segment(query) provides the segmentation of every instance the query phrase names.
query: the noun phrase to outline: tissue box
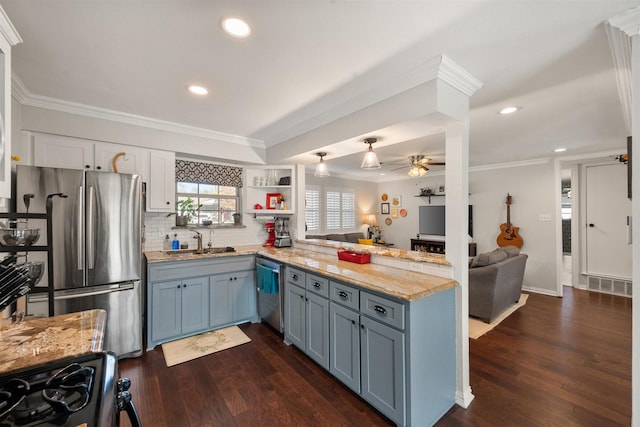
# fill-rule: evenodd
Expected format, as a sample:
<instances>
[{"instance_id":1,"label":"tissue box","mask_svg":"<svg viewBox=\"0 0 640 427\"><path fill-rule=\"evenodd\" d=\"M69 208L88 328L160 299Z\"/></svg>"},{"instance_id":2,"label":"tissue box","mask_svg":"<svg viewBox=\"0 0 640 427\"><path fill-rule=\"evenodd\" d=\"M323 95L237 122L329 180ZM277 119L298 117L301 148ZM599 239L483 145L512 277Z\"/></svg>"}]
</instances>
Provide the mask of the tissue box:
<instances>
[{"instance_id":1,"label":"tissue box","mask_svg":"<svg viewBox=\"0 0 640 427\"><path fill-rule=\"evenodd\" d=\"M359 253L343 250L338 250L338 256L339 260L342 260L355 263L361 264L365 264L370 263L370 253Z\"/></svg>"}]
</instances>

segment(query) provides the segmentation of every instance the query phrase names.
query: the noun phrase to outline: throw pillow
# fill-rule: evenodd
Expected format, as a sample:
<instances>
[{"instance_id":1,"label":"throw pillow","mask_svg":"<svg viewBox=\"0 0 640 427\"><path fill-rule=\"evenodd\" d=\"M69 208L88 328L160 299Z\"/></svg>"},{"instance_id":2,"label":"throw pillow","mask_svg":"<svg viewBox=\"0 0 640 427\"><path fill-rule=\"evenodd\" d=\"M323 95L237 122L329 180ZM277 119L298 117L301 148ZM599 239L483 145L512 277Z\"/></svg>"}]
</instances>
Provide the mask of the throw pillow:
<instances>
[{"instance_id":1,"label":"throw pillow","mask_svg":"<svg viewBox=\"0 0 640 427\"><path fill-rule=\"evenodd\" d=\"M373 239L358 239L358 244L367 245L373 245Z\"/></svg>"},{"instance_id":2,"label":"throw pillow","mask_svg":"<svg viewBox=\"0 0 640 427\"><path fill-rule=\"evenodd\" d=\"M482 253L475 257L472 263L472 267L480 267L490 265L498 262L508 258L508 256L506 252L499 248L490 252ZM475 259L477 257L477 262Z\"/></svg>"},{"instance_id":3,"label":"throw pillow","mask_svg":"<svg viewBox=\"0 0 640 427\"><path fill-rule=\"evenodd\" d=\"M508 245L510 246L505 246L501 248L507 255L509 258L512 257L517 256L520 252L520 248L516 247L518 246L514 246Z\"/></svg>"}]
</instances>

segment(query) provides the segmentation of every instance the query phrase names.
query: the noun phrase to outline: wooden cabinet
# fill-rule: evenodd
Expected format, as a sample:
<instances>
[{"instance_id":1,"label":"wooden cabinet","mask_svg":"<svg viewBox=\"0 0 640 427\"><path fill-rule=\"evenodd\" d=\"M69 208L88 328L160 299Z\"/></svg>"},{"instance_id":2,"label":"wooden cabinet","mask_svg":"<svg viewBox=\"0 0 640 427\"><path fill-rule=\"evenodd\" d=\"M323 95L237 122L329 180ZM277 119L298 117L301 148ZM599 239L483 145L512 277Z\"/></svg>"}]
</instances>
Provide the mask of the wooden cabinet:
<instances>
[{"instance_id":1,"label":"wooden cabinet","mask_svg":"<svg viewBox=\"0 0 640 427\"><path fill-rule=\"evenodd\" d=\"M34 157L34 166L63 168L83 170L94 170L94 142L77 138L39 133L34 133L33 137Z\"/></svg>"},{"instance_id":2,"label":"wooden cabinet","mask_svg":"<svg viewBox=\"0 0 640 427\"><path fill-rule=\"evenodd\" d=\"M210 277L210 328L216 328L244 321L253 320L256 316L256 295L254 274L254 270L247 270L214 275Z\"/></svg>"},{"instance_id":3,"label":"wooden cabinet","mask_svg":"<svg viewBox=\"0 0 640 427\"><path fill-rule=\"evenodd\" d=\"M358 312L342 306L332 301L330 305L330 372L346 385L357 393L361 392L360 367L360 316Z\"/></svg>"},{"instance_id":4,"label":"wooden cabinet","mask_svg":"<svg viewBox=\"0 0 640 427\"><path fill-rule=\"evenodd\" d=\"M285 342L292 344L304 351L309 357L328 370L329 366L329 303L327 298L328 294L328 279L287 267L285 290ZM304 288L296 284L305 284Z\"/></svg>"},{"instance_id":5,"label":"wooden cabinet","mask_svg":"<svg viewBox=\"0 0 640 427\"><path fill-rule=\"evenodd\" d=\"M175 212L176 187L175 176L175 153L171 152L157 151L151 151L149 154L149 179L146 196L147 202L146 208L148 212Z\"/></svg>"},{"instance_id":6,"label":"wooden cabinet","mask_svg":"<svg viewBox=\"0 0 640 427\"><path fill-rule=\"evenodd\" d=\"M170 340L238 323L257 320L255 276L255 256L230 256L186 261L171 261L149 264L147 268L147 349L151 350L157 345Z\"/></svg>"},{"instance_id":7,"label":"wooden cabinet","mask_svg":"<svg viewBox=\"0 0 640 427\"><path fill-rule=\"evenodd\" d=\"M12 198L12 193L11 183L12 127L12 46L22 42L22 39L11 22L0 6L1 17L0 22L0 74L2 77L0 85L0 176L0 197L5 198Z\"/></svg>"},{"instance_id":8,"label":"wooden cabinet","mask_svg":"<svg viewBox=\"0 0 640 427\"><path fill-rule=\"evenodd\" d=\"M411 250L423 252L442 254L446 253L444 241L439 241L416 239L410 239L411 243ZM469 243L469 256L475 256L477 252L477 243Z\"/></svg>"},{"instance_id":9,"label":"wooden cabinet","mask_svg":"<svg viewBox=\"0 0 640 427\"><path fill-rule=\"evenodd\" d=\"M279 166L260 167L256 166L245 169L246 175L245 195L246 213L258 215L291 215L295 214L295 199L296 195L295 188L295 167L292 165L277 165ZM271 194L280 194L284 199L284 206L269 206L269 201L267 196ZM262 209L254 209L256 204L262 205ZM276 209L269 209L272 207Z\"/></svg>"},{"instance_id":10,"label":"wooden cabinet","mask_svg":"<svg viewBox=\"0 0 640 427\"><path fill-rule=\"evenodd\" d=\"M152 284L152 307L151 316L153 320L150 340L156 342L202 330L208 326L208 293L209 289L207 276L187 279L156 283Z\"/></svg>"},{"instance_id":11,"label":"wooden cabinet","mask_svg":"<svg viewBox=\"0 0 640 427\"><path fill-rule=\"evenodd\" d=\"M400 425L405 425L405 396L406 390L405 383L406 379L405 372L405 334L382 323L371 319L366 316L361 316L360 346L361 350L361 396L368 402L394 421Z\"/></svg>"},{"instance_id":12,"label":"wooden cabinet","mask_svg":"<svg viewBox=\"0 0 640 427\"><path fill-rule=\"evenodd\" d=\"M34 166L114 172L113 161L115 156L121 153L126 153L115 161L118 173L138 174L146 184L146 210L150 212L175 212L175 153L111 143L87 140L78 138L34 132L33 139Z\"/></svg>"},{"instance_id":13,"label":"wooden cabinet","mask_svg":"<svg viewBox=\"0 0 640 427\"><path fill-rule=\"evenodd\" d=\"M455 290L451 289L414 301L403 301L350 284L326 278L313 272L292 269L287 265L285 328L285 341L306 349L310 358L323 351L308 351L308 342L314 342L310 335L314 334L318 344L325 324L323 307L311 308L319 313L310 318L308 299L324 301L323 294L328 296L329 334L327 346L315 347L329 350L329 372L398 425L432 425L454 404L455 388ZM295 284L290 280L294 275L298 278ZM301 288L302 283L306 283L306 289ZM328 279L328 293L325 285ZM310 328L308 322L315 322Z\"/></svg>"},{"instance_id":14,"label":"wooden cabinet","mask_svg":"<svg viewBox=\"0 0 640 427\"><path fill-rule=\"evenodd\" d=\"M285 285L285 291L284 302L285 306L284 317L284 323L285 327L284 336L286 344L292 344L304 351L306 340L306 293L305 289L287 282Z\"/></svg>"}]
</instances>

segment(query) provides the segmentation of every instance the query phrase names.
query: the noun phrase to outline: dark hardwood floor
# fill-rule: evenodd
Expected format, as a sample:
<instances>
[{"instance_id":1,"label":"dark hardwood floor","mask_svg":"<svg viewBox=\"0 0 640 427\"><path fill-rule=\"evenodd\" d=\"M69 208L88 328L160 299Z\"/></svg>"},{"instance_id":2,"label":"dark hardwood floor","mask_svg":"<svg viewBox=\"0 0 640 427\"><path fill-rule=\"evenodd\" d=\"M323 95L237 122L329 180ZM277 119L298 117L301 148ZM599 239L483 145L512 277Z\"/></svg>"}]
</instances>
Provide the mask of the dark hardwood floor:
<instances>
[{"instance_id":1,"label":"dark hardwood floor","mask_svg":"<svg viewBox=\"0 0 640 427\"><path fill-rule=\"evenodd\" d=\"M439 421L438 426L629 426L631 418L631 299L565 288L564 299L531 293L526 305L480 339L470 341L470 380L475 399L466 410L455 406ZM120 361L120 374L131 378L133 397L144 427L237 426L389 426L390 422L295 348L284 345L281 338L265 325L245 324L240 328L252 339L250 343L169 368L165 364L160 346L139 358ZM130 426L123 416L122 426Z\"/></svg>"}]
</instances>

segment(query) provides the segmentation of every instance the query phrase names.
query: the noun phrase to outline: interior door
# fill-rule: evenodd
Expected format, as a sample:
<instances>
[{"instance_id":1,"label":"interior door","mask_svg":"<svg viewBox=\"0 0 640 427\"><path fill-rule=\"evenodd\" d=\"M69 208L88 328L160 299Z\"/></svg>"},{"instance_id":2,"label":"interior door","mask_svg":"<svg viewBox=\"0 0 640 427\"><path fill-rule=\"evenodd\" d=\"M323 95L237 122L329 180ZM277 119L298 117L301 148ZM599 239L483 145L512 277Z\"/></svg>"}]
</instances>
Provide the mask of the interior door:
<instances>
[{"instance_id":1,"label":"interior door","mask_svg":"<svg viewBox=\"0 0 640 427\"><path fill-rule=\"evenodd\" d=\"M625 164L609 164L605 165L585 165L586 187L586 214L585 218L586 254L586 273L590 275L630 279L632 267L632 246L627 243L627 219L631 214L631 203L627 196L627 170Z\"/></svg>"}]
</instances>

